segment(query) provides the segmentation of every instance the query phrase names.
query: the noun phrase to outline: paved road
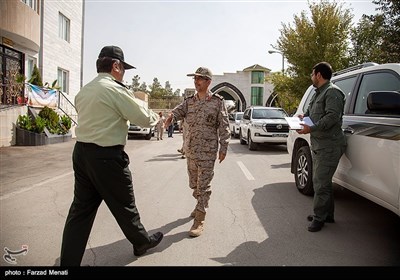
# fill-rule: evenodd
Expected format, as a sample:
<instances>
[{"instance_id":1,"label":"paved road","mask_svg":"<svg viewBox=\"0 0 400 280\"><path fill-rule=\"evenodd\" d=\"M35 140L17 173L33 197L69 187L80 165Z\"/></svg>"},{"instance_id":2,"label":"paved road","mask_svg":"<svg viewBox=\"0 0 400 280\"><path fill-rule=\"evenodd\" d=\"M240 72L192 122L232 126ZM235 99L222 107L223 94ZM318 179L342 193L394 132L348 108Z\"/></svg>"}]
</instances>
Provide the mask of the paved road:
<instances>
[{"instance_id":1,"label":"paved road","mask_svg":"<svg viewBox=\"0 0 400 280\"><path fill-rule=\"evenodd\" d=\"M311 211L312 198L301 195L295 188L289 169L289 157L284 146L263 146L260 150L251 152L236 139L231 140L226 160L221 164L216 164L209 210L207 214L205 231L202 236L194 239L189 237L187 233L192 223L189 215L195 204L187 184L186 163L176 151L181 145L181 134L175 134L173 139L165 137L163 141L135 139L129 140L126 149L130 157L137 203L143 223L150 233L161 230L166 235L160 245L139 258L133 257L131 245L125 238L109 211L103 203L100 207L92 231L82 265L101 266L400 266L400 219L392 213L340 187L335 186L336 208L336 223L326 225L320 233L309 233L306 228L308 223L305 218ZM36 147L10 147L0 148L0 182L1 228L0 247L16 251L28 246L28 254L16 256L16 264L11 266L58 266L62 231L73 193L73 174L71 164L71 154L75 140L63 143ZM10 266L3 258L0 266Z\"/></svg>"}]
</instances>

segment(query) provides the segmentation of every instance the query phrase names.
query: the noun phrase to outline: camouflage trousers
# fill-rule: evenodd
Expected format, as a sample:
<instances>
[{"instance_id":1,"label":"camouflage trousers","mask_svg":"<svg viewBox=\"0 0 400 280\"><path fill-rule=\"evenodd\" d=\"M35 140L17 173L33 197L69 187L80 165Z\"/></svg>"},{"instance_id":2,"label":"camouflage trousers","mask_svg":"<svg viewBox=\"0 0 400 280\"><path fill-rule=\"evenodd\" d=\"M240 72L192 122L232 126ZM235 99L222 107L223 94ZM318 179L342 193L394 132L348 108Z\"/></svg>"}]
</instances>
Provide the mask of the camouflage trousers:
<instances>
[{"instance_id":1,"label":"camouflage trousers","mask_svg":"<svg viewBox=\"0 0 400 280\"><path fill-rule=\"evenodd\" d=\"M205 213L207 208L211 193L211 186L210 184L213 178L214 174L214 168L215 160L196 160L187 158L187 165L189 180L189 186L193 191L193 196L197 201L196 209L200 211Z\"/></svg>"}]
</instances>

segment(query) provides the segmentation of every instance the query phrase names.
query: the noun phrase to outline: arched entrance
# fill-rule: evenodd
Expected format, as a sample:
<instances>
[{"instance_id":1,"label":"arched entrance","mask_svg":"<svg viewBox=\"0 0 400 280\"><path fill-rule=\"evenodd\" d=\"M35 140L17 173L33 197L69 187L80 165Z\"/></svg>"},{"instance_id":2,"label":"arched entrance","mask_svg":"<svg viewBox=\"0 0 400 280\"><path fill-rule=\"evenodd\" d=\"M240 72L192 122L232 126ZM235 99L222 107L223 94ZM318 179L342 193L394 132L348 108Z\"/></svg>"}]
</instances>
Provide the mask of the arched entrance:
<instances>
[{"instance_id":1,"label":"arched entrance","mask_svg":"<svg viewBox=\"0 0 400 280\"><path fill-rule=\"evenodd\" d=\"M242 93L233 85L229 83L225 82L218 84L211 89L212 93L217 93L222 96L223 96L225 100L233 100L236 104L236 111L244 111L244 110L247 106L246 101Z\"/></svg>"}]
</instances>

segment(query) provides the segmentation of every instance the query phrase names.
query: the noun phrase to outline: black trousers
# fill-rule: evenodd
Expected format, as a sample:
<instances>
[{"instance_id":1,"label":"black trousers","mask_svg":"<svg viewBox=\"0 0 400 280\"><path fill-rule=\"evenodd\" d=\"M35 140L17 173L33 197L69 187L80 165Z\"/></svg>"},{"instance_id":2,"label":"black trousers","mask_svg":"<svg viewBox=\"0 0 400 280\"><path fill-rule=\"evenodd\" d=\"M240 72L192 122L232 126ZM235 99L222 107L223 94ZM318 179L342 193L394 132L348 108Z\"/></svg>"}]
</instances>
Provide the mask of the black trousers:
<instances>
[{"instance_id":1,"label":"black trousers","mask_svg":"<svg viewBox=\"0 0 400 280\"><path fill-rule=\"evenodd\" d=\"M149 235L140 221L140 216L136 207L131 173L129 169L129 156L123 151L123 146L101 147L94 144L77 142L75 145L72 158L75 177L74 196L64 228L61 250L60 266L79 266L83 257L86 246L98 208L103 200L109 208L127 239L136 247L150 243Z\"/></svg>"}]
</instances>

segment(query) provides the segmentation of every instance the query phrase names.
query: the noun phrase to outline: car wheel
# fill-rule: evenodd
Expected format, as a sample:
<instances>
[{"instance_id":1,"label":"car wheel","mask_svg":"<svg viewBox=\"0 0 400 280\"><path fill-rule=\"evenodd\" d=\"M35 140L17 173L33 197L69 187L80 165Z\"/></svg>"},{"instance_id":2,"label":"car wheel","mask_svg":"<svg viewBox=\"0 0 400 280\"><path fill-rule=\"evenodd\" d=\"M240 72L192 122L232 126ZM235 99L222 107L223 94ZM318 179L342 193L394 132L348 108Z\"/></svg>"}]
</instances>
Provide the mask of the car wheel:
<instances>
[{"instance_id":1,"label":"car wheel","mask_svg":"<svg viewBox=\"0 0 400 280\"><path fill-rule=\"evenodd\" d=\"M313 172L312 171L312 158L310 150L308 146L303 146L297 151L295 159L295 172L294 176L295 176L296 187L302 194L312 196L314 193L312 179Z\"/></svg>"},{"instance_id":2,"label":"car wheel","mask_svg":"<svg viewBox=\"0 0 400 280\"><path fill-rule=\"evenodd\" d=\"M251 138L251 133L252 132L248 131L248 142L247 140L249 150L254 151L252 150L257 150L258 146L257 147L257 143L254 143Z\"/></svg>"},{"instance_id":3,"label":"car wheel","mask_svg":"<svg viewBox=\"0 0 400 280\"><path fill-rule=\"evenodd\" d=\"M150 131L145 137L146 140L150 140L152 137L152 132L150 129Z\"/></svg>"},{"instance_id":4,"label":"car wheel","mask_svg":"<svg viewBox=\"0 0 400 280\"><path fill-rule=\"evenodd\" d=\"M245 145L246 143L246 142L243 138L241 129L239 132L240 144Z\"/></svg>"}]
</instances>

